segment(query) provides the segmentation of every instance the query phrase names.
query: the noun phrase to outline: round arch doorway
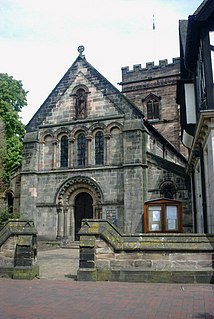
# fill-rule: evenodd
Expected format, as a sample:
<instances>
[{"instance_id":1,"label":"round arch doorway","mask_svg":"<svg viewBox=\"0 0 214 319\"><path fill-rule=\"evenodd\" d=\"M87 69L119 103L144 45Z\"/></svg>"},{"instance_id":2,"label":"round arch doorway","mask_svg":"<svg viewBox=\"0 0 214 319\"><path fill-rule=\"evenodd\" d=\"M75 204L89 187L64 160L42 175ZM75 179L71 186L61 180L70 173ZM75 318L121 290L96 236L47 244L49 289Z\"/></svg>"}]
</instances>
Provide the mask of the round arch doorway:
<instances>
[{"instance_id":1,"label":"round arch doorway","mask_svg":"<svg viewBox=\"0 0 214 319\"><path fill-rule=\"evenodd\" d=\"M87 192L82 192L77 195L75 199L75 203L74 207L75 207L74 213L75 225L75 239L76 241L79 240L79 236L78 233L81 227L82 218L83 219L92 219L93 217L93 200L90 194L86 193Z\"/></svg>"}]
</instances>

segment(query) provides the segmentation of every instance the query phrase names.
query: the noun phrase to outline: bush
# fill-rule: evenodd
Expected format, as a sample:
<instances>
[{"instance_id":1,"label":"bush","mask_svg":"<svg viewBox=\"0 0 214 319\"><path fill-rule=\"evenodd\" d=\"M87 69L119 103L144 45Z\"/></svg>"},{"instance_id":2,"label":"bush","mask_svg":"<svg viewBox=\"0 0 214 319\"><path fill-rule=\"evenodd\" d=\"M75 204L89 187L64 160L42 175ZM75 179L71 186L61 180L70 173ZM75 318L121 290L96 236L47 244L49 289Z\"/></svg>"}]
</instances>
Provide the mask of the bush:
<instances>
[{"instance_id":1,"label":"bush","mask_svg":"<svg viewBox=\"0 0 214 319\"><path fill-rule=\"evenodd\" d=\"M13 219L17 219L19 218L18 214L10 213L7 209L3 208L4 209L0 209L0 230L8 220Z\"/></svg>"}]
</instances>

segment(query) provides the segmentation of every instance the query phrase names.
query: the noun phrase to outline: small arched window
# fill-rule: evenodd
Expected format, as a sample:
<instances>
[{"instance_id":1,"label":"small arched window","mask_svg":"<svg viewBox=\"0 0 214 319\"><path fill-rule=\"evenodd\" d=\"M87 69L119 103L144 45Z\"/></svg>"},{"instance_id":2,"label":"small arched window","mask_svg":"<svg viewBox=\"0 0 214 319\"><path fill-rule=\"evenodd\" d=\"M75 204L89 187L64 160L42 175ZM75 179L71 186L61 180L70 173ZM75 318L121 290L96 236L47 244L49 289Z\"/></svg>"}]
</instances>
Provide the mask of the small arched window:
<instances>
[{"instance_id":1,"label":"small arched window","mask_svg":"<svg viewBox=\"0 0 214 319\"><path fill-rule=\"evenodd\" d=\"M176 194L176 190L174 185L171 183L168 183L164 184L161 188L160 193L162 197L170 199L174 199Z\"/></svg>"},{"instance_id":2,"label":"small arched window","mask_svg":"<svg viewBox=\"0 0 214 319\"><path fill-rule=\"evenodd\" d=\"M60 167L64 168L68 167L68 137L66 136L62 136L60 145L61 150L60 155Z\"/></svg>"},{"instance_id":3,"label":"small arched window","mask_svg":"<svg viewBox=\"0 0 214 319\"><path fill-rule=\"evenodd\" d=\"M159 120L160 118L160 105L161 97L156 95L152 93L150 93L146 98L142 99L142 102L145 103L146 108L147 118L149 120Z\"/></svg>"},{"instance_id":4,"label":"small arched window","mask_svg":"<svg viewBox=\"0 0 214 319\"><path fill-rule=\"evenodd\" d=\"M8 192L6 196L8 211L11 215L13 212L14 198L14 197L12 192Z\"/></svg>"},{"instance_id":5,"label":"small arched window","mask_svg":"<svg viewBox=\"0 0 214 319\"><path fill-rule=\"evenodd\" d=\"M77 140L78 156L78 166L85 166L87 162L87 143L85 135L82 132L80 135L79 133Z\"/></svg>"},{"instance_id":6,"label":"small arched window","mask_svg":"<svg viewBox=\"0 0 214 319\"><path fill-rule=\"evenodd\" d=\"M104 163L104 134L100 131L96 133L95 138L95 164L98 165L103 165Z\"/></svg>"},{"instance_id":7,"label":"small arched window","mask_svg":"<svg viewBox=\"0 0 214 319\"><path fill-rule=\"evenodd\" d=\"M159 105L159 101L155 99L150 99L147 103L147 119L150 120L155 120L160 119Z\"/></svg>"}]
</instances>

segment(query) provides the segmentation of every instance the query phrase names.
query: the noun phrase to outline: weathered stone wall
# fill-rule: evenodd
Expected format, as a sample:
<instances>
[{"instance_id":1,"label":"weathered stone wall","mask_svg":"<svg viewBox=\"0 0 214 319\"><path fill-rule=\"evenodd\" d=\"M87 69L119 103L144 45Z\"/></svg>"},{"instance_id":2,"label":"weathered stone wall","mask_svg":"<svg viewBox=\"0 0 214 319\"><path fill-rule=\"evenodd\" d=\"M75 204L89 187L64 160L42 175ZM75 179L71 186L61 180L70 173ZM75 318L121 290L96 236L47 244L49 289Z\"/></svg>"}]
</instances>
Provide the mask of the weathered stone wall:
<instances>
[{"instance_id":1,"label":"weathered stone wall","mask_svg":"<svg viewBox=\"0 0 214 319\"><path fill-rule=\"evenodd\" d=\"M184 179L182 186L184 191L189 191L188 181L183 176L185 172L185 162L169 149L162 144L155 136L149 135L147 131L142 124L141 120L129 120L131 121L120 122L122 129L117 128L115 132L110 134L106 140L105 165L97 168L94 164L94 137L92 134L89 164L83 168L78 168L75 163L75 145L73 145L73 152L70 148L70 155L69 159L70 167L62 169L59 166L59 153L56 149L52 148L53 153L48 155L44 151L43 137L45 130L40 131L41 137L39 141L29 142L29 136L27 135L24 145L25 149L21 185L22 189L21 196L21 205L20 209L22 218L28 218L34 220L40 236L55 240L57 233L57 195L64 182L77 176L88 177L94 179L99 186L102 192L102 218L106 218L106 211L110 209L116 212L116 218L115 225L123 232L143 232L143 206L145 201L154 198L160 197L160 186L165 180L173 182L179 191L177 183L179 178ZM192 222L191 211L186 195L178 192L176 199L183 200L187 208L185 214L187 214L188 222L184 219L185 231L191 231L191 226ZM65 129L71 136L76 127L71 125ZM47 131L53 135L60 130L60 126ZM154 142L151 147L147 147L151 138ZM91 123L86 123L90 132ZM154 171L158 171L158 180L154 179L157 174ZM111 124L111 121L107 120L106 126ZM55 166L53 166L53 160L55 157Z\"/></svg>"},{"instance_id":2,"label":"weathered stone wall","mask_svg":"<svg viewBox=\"0 0 214 319\"><path fill-rule=\"evenodd\" d=\"M18 240L17 236L11 236L0 248L0 267L6 268L7 267L14 267L15 249L16 249L17 241Z\"/></svg>"},{"instance_id":3,"label":"weathered stone wall","mask_svg":"<svg viewBox=\"0 0 214 319\"><path fill-rule=\"evenodd\" d=\"M180 62L179 58L175 58L171 64L166 60L159 61L159 65L154 65L154 62L150 63L147 63L145 68L142 68L140 64L133 66L133 70L129 70L129 67L122 67L122 92L141 109L147 120L147 108L144 99L151 93L161 98L160 105L160 120L150 120L151 124L168 140L179 150L185 155L187 155L187 151L182 144L180 138L179 109L176 103L176 91L177 81L180 77Z\"/></svg>"},{"instance_id":4,"label":"weathered stone wall","mask_svg":"<svg viewBox=\"0 0 214 319\"><path fill-rule=\"evenodd\" d=\"M176 190L175 194L174 199L182 202L182 217L183 233L192 233L192 226L193 222L192 217L192 208L190 200L191 194L191 189L190 182L187 175L185 174L185 170L179 165L177 165L171 162L166 160L162 160L162 159L152 154L148 154L148 163L149 161L148 170L148 191L147 200L152 200L161 197L161 186L165 183L171 183L175 186Z\"/></svg>"},{"instance_id":5,"label":"weathered stone wall","mask_svg":"<svg viewBox=\"0 0 214 319\"><path fill-rule=\"evenodd\" d=\"M160 161L160 171L163 175L162 161L168 160L165 170L176 164L181 166L181 171L175 173L179 176L183 174L185 163L184 159L160 134L144 121L142 113L87 62L83 56L79 56L78 58L46 100L27 126L27 131L24 141L24 146L21 185L21 217L34 220L40 236L50 239L72 236L77 228L75 225L76 199L80 193L86 193L90 195L93 202L93 217L108 218L122 231L135 232L142 232L143 206L145 201L149 199L153 189L158 190L158 184L152 185L153 180L149 174L148 168L151 164L150 153L156 154ZM84 87L86 91L86 116L82 118L76 116L76 104L75 90L79 87ZM95 137L97 132L102 132L104 137L104 162L96 165L95 156ZM78 138L80 133L85 135L87 155L86 162L81 166L78 162ZM61 167L61 136L66 136L68 140L68 167ZM158 159L155 164L159 168ZM171 70L171 66L166 68Z\"/></svg>"},{"instance_id":6,"label":"weathered stone wall","mask_svg":"<svg viewBox=\"0 0 214 319\"><path fill-rule=\"evenodd\" d=\"M161 282L200 283L214 283L214 267L213 263L214 253L214 236L210 236L194 234L189 235L185 234L142 234L129 236L120 234L116 228L115 228L106 221L90 220L85 220L80 231L80 261L78 273L78 280L124 281L147 282Z\"/></svg>"},{"instance_id":7,"label":"weathered stone wall","mask_svg":"<svg viewBox=\"0 0 214 319\"><path fill-rule=\"evenodd\" d=\"M33 223L28 221L11 220L6 223L4 227L0 231L0 277L10 277L14 279L32 279L39 274L39 269L37 265L37 241L36 236L37 232L35 228Z\"/></svg>"}]
</instances>

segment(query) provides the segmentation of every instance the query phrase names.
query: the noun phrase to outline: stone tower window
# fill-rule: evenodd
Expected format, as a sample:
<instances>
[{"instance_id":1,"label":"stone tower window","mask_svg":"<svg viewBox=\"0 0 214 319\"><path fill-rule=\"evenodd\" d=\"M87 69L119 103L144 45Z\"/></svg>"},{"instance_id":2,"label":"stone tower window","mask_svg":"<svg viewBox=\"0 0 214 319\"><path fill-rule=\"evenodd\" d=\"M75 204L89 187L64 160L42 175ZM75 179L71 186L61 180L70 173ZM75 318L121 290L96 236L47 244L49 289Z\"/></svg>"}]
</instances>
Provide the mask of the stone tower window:
<instances>
[{"instance_id":1,"label":"stone tower window","mask_svg":"<svg viewBox=\"0 0 214 319\"><path fill-rule=\"evenodd\" d=\"M68 137L64 135L65 136L62 136L60 143L60 167L64 168L68 167Z\"/></svg>"},{"instance_id":2,"label":"stone tower window","mask_svg":"<svg viewBox=\"0 0 214 319\"><path fill-rule=\"evenodd\" d=\"M78 166L85 166L87 161L87 142L86 137L82 132L80 135L79 133L77 140L78 156Z\"/></svg>"},{"instance_id":3,"label":"stone tower window","mask_svg":"<svg viewBox=\"0 0 214 319\"><path fill-rule=\"evenodd\" d=\"M160 102L161 98L153 94L149 94L146 98L141 101L146 103L146 107L147 119L150 120L159 120L160 118Z\"/></svg>"},{"instance_id":4,"label":"stone tower window","mask_svg":"<svg viewBox=\"0 0 214 319\"><path fill-rule=\"evenodd\" d=\"M160 118L159 109L159 101L151 99L147 103L147 116L148 120L158 119Z\"/></svg>"},{"instance_id":5,"label":"stone tower window","mask_svg":"<svg viewBox=\"0 0 214 319\"><path fill-rule=\"evenodd\" d=\"M104 134L100 131L96 133L95 138L95 164L98 165L103 165L104 163Z\"/></svg>"}]
</instances>

